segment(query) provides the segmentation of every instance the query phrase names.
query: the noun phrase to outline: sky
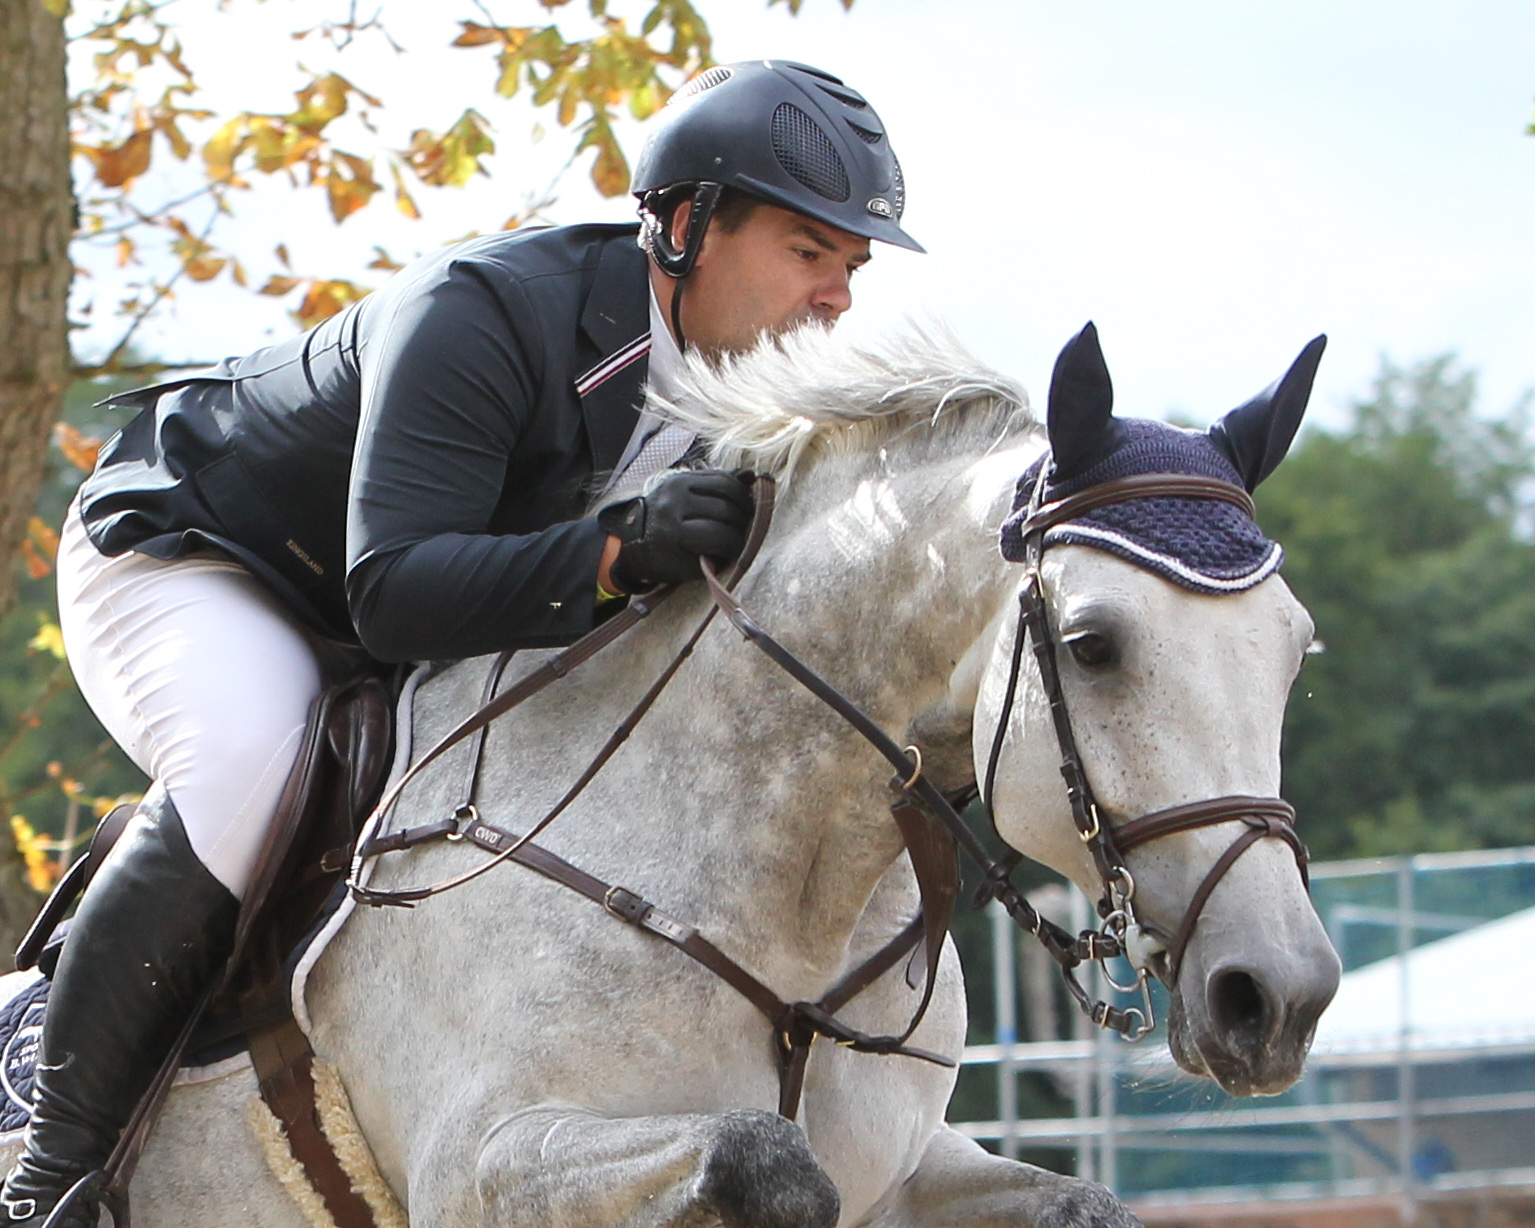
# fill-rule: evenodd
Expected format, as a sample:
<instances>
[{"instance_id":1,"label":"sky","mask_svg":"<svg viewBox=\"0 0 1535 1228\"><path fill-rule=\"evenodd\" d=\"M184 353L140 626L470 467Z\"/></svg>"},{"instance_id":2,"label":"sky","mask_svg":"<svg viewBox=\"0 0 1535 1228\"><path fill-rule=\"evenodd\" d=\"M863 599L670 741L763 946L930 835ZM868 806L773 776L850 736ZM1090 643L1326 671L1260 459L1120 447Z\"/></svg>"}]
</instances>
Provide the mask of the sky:
<instances>
[{"instance_id":1,"label":"sky","mask_svg":"<svg viewBox=\"0 0 1535 1228\"><path fill-rule=\"evenodd\" d=\"M886 332L908 318L945 320L982 361L1021 380L1042 405L1055 353L1089 318L1098 324L1122 413L1210 421L1276 379L1312 335L1331 338L1313 400L1312 420L1338 425L1386 356L1407 363L1453 350L1481 375L1483 413L1506 411L1535 378L1535 138L1523 134L1535 103L1535 7L1526 0L1299 0L1263 6L1219 0L857 0L849 13L835 0L805 0L798 18L756 0L696 0L713 29L717 59L790 58L830 69L866 95L881 115L905 170L909 201L905 224L929 254L883 249L854 282L854 307L841 326L859 338ZM525 194L553 180L571 147L565 132L529 137L537 118L526 103L495 98L491 52L449 48L457 5L396 5L383 11L404 56L367 37L336 58L317 36L295 42L287 33L314 23L317 6L304 0L233 3L222 13L190 0L174 9L211 105L288 111L305 66L334 66L389 103L375 118L386 141L402 147L415 126L447 127L467 105L479 108L496 128L492 175L463 191L421 194L426 220L410 223L381 200L335 228L317 195L266 184L247 194L216 235L245 254L254 281L279 270L270 250L286 241L297 267L376 281L363 267L376 243L400 260L472 231L497 228ZM283 305L218 283L193 288L141 334L145 350L169 359L223 357L293 333ZM628 200L601 200L586 180L586 156L557 183L556 221L618 220L632 215ZM504 24L541 20L532 0L488 0ZM632 158L645 130L632 124L625 133ZM99 324L82 335L87 349L108 336ZM643 4L613 0L612 11L641 13Z\"/></svg>"}]
</instances>

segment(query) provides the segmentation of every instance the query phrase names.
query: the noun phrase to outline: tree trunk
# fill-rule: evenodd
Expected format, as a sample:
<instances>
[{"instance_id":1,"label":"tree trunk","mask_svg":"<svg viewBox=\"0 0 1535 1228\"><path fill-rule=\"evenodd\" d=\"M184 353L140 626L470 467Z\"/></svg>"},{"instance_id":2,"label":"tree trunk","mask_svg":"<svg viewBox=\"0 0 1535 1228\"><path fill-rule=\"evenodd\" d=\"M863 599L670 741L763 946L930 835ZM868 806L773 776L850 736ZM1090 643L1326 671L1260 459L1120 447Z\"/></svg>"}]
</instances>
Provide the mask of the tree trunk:
<instances>
[{"instance_id":1,"label":"tree trunk","mask_svg":"<svg viewBox=\"0 0 1535 1228\"><path fill-rule=\"evenodd\" d=\"M66 305L72 273L69 245L74 219L63 21L43 0L0 0L0 617L10 608L14 595L19 549L42 475L51 425L58 416L68 379L69 363ZM28 885L0 813L0 972L11 969L9 953L41 901Z\"/></svg>"},{"instance_id":2,"label":"tree trunk","mask_svg":"<svg viewBox=\"0 0 1535 1228\"><path fill-rule=\"evenodd\" d=\"M73 216L63 20L42 0L0 0L0 615L9 608L14 592L17 555L40 481L51 425L56 420L66 387L69 365L66 305L72 270L69 248Z\"/></svg>"}]
</instances>

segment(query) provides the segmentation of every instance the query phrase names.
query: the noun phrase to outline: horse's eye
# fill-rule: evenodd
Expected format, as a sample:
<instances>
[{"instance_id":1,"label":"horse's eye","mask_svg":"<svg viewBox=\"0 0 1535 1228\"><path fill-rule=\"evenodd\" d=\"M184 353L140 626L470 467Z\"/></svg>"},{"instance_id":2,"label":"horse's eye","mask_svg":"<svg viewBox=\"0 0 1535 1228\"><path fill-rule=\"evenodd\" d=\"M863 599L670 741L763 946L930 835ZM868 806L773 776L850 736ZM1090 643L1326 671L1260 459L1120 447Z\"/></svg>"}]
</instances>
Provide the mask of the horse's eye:
<instances>
[{"instance_id":1,"label":"horse's eye","mask_svg":"<svg viewBox=\"0 0 1535 1228\"><path fill-rule=\"evenodd\" d=\"M1083 632L1067 637L1066 643L1077 662L1085 667L1101 667L1112 663L1115 655L1112 643L1106 636L1093 632Z\"/></svg>"}]
</instances>

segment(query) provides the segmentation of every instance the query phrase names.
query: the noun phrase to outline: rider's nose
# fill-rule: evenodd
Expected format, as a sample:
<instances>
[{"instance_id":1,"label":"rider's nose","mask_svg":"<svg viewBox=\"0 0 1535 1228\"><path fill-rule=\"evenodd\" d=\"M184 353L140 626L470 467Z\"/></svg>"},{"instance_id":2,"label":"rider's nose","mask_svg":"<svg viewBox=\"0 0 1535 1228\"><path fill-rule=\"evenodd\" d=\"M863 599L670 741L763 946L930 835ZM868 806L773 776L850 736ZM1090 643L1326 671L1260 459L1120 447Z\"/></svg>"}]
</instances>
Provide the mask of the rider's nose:
<instances>
[{"instance_id":1,"label":"rider's nose","mask_svg":"<svg viewBox=\"0 0 1535 1228\"><path fill-rule=\"evenodd\" d=\"M849 281L845 276L838 280L830 281L818 289L812 303L818 317L834 323L846 311L851 307L851 290Z\"/></svg>"}]
</instances>

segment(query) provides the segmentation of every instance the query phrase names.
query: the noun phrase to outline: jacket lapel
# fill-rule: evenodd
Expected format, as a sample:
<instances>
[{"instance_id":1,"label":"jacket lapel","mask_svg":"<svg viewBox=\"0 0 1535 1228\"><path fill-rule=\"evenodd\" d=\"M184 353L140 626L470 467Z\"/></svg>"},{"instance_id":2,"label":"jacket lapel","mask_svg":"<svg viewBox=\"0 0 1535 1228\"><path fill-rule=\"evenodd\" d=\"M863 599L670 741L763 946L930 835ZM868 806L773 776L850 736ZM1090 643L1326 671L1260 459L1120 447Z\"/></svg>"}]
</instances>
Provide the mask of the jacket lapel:
<instances>
[{"instance_id":1,"label":"jacket lapel","mask_svg":"<svg viewBox=\"0 0 1535 1228\"><path fill-rule=\"evenodd\" d=\"M597 472L609 471L616 465L638 421L648 367L649 337L649 303L647 258L628 237L606 241L581 317L581 328L603 357L576 377L575 383Z\"/></svg>"}]
</instances>

